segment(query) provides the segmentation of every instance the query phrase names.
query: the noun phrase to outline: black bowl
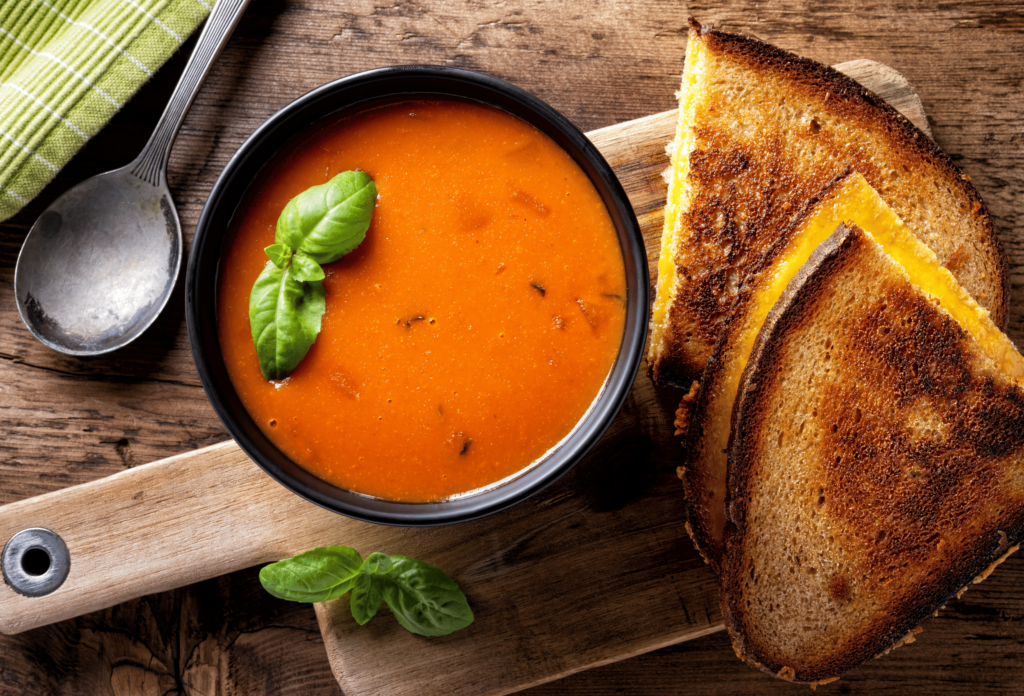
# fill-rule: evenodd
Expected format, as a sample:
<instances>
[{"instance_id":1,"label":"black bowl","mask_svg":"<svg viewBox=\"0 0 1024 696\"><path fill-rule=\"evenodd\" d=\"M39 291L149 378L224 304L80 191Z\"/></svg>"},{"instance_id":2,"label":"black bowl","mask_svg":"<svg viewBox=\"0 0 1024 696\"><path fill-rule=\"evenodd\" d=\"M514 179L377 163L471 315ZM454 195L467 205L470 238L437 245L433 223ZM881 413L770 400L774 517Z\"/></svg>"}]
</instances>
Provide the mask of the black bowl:
<instances>
[{"instance_id":1,"label":"black bowl","mask_svg":"<svg viewBox=\"0 0 1024 696\"><path fill-rule=\"evenodd\" d=\"M323 507L357 519L389 525L434 526L475 519L505 509L544 489L575 465L597 443L618 412L633 382L643 350L649 315L647 260L639 226L627 197L610 166L582 132L551 107L530 94L501 80L464 70L431 66L405 66L374 70L343 78L315 89L280 110L258 129L232 158L214 186L197 225L186 276L186 317L195 366L215 411L241 448L268 474L295 493ZM539 129L564 149L589 177L604 201L616 228L625 264L628 293L626 323L619 354L600 397L563 444L543 461L503 485L472 495L435 503L401 503L372 498L338 488L310 474L287 457L269 441L243 407L229 379L220 348L216 326L216 298L219 261L236 210L264 166L288 143L297 142L347 112L354 112L381 103L410 99L440 97L475 101L504 110Z\"/></svg>"}]
</instances>

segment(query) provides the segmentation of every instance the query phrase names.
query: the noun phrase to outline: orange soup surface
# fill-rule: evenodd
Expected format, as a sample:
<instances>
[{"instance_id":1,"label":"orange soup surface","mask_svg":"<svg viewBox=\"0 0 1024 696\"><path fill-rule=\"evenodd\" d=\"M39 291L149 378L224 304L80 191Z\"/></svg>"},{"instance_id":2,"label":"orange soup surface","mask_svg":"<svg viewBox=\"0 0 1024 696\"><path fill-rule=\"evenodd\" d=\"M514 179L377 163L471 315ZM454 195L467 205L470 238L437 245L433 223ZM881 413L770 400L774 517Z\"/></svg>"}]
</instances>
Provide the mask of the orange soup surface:
<instances>
[{"instance_id":1,"label":"orange soup surface","mask_svg":"<svg viewBox=\"0 0 1024 696\"><path fill-rule=\"evenodd\" d=\"M222 266L217 300L220 341L230 378L247 410L277 447L311 473L346 490L395 501L436 501L485 487L523 471L566 437L598 396L618 353L624 328L626 291L624 266L613 224L596 190L581 169L551 139L517 118L491 107L455 101L413 101L384 106L344 119L307 139L270 171L238 215ZM273 243L277 218L291 197L346 170L364 170L375 180L379 198L365 240L354 252L325 267L326 311L316 343L291 375L278 383L263 379L250 332L248 305L252 285L268 261L263 248Z\"/></svg>"}]
</instances>

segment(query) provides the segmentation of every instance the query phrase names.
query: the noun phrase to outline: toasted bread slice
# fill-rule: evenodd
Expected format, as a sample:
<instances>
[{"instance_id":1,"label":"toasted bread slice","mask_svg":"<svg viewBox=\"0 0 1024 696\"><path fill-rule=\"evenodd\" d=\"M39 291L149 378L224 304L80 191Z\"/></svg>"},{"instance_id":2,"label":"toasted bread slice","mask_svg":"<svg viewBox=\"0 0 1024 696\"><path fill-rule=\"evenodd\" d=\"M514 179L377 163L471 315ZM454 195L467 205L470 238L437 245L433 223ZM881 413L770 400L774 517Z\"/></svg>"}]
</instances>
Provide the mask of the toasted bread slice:
<instances>
[{"instance_id":1,"label":"toasted bread slice","mask_svg":"<svg viewBox=\"0 0 1024 696\"><path fill-rule=\"evenodd\" d=\"M812 683L830 680L911 637L917 624L1015 548L1024 532L1024 390L1007 374L1022 362L1019 354L1007 355L986 316L953 296L940 300L926 290L938 280L930 267L912 255L896 260L859 228L842 226L814 252L768 315L743 375L733 420L728 482L726 545L721 575L722 610L737 653L753 665L786 679Z\"/></svg>"},{"instance_id":2,"label":"toasted bread slice","mask_svg":"<svg viewBox=\"0 0 1024 696\"><path fill-rule=\"evenodd\" d=\"M680 117L674 144L648 362L655 383L686 388L699 377L749 274L770 262L785 241L781 237L808 202L832 180L849 169L860 172L919 239L929 246L1001 327L1005 326L1009 291L1006 260L980 197L964 175L936 145L886 102L836 70L752 39L719 32L692 20L680 97Z\"/></svg>"},{"instance_id":3,"label":"toasted bread slice","mask_svg":"<svg viewBox=\"0 0 1024 696\"><path fill-rule=\"evenodd\" d=\"M1006 356L1014 378L1024 378L1024 365L1009 339L991 323L987 311L979 307L929 249L914 236L859 173L852 173L831 183L812 202L782 238L787 242L768 264L749 275L739 294L737 309L727 324L700 379L700 387L684 444L685 458L681 473L685 488L691 536L706 560L718 571L723 546L727 461L727 454L733 409L741 377L759 331L767 315L793 277L814 251L841 223L851 222L863 228L893 256L928 270L918 273L918 278L930 278L926 289L952 310L963 309L957 317L977 340L985 341Z\"/></svg>"}]
</instances>

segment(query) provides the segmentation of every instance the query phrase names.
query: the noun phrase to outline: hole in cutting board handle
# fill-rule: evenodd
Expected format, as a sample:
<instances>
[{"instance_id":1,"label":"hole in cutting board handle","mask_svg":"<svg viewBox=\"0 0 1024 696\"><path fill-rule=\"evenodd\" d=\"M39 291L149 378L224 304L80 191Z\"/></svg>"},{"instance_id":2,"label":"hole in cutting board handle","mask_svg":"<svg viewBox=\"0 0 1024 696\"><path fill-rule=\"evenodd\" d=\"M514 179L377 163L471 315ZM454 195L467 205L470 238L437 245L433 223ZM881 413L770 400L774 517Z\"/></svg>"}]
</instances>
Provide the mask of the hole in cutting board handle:
<instances>
[{"instance_id":1,"label":"hole in cutting board handle","mask_svg":"<svg viewBox=\"0 0 1024 696\"><path fill-rule=\"evenodd\" d=\"M7 542L0 557L0 566L5 582L18 593L30 597L40 597L48 595L60 587L67 577L70 569L70 554L64 540L57 534L45 528L30 528L18 532Z\"/></svg>"},{"instance_id":2,"label":"hole in cutting board handle","mask_svg":"<svg viewBox=\"0 0 1024 696\"><path fill-rule=\"evenodd\" d=\"M47 551L38 547L34 547L25 551L21 559L21 568L28 574L32 576L40 576L45 574L51 566L51 558Z\"/></svg>"}]
</instances>

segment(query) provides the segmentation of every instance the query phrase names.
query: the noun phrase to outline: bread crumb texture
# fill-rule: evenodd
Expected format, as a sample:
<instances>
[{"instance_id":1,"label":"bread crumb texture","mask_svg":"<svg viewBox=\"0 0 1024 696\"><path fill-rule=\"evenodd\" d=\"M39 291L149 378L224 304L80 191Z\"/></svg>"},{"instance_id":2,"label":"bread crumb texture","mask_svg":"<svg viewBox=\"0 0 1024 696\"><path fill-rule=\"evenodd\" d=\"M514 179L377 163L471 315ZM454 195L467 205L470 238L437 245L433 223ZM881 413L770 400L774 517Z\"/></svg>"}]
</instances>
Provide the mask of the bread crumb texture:
<instances>
[{"instance_id":1,"label":"bread crumb texture","mask_svg":"<svg viewBox=\"0 0 1024 696\"><path fill-rule=\"evenodd\" d=\"M675 429L674 436L686 435L690 423L699 390L700 385L698 381L694 381L691 386L687 394L683 396L676 411L674 423Z\"/></svg>"}]
</instances>

